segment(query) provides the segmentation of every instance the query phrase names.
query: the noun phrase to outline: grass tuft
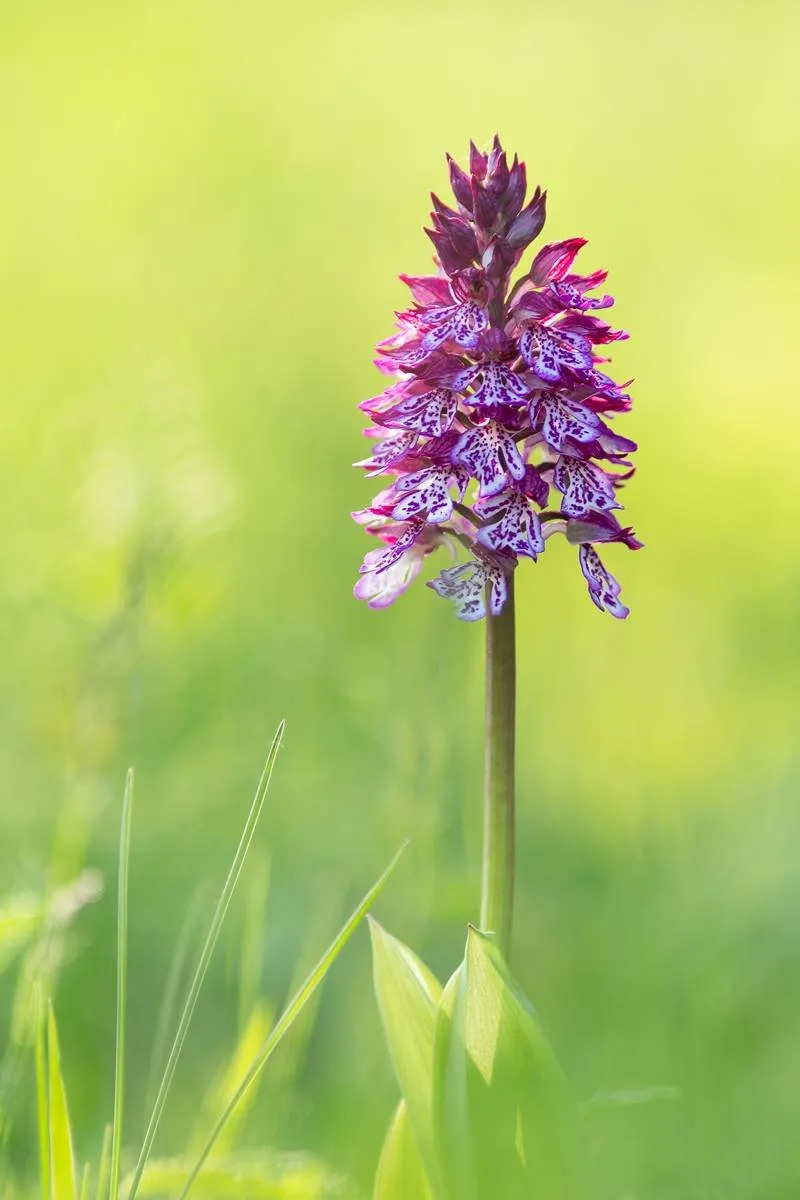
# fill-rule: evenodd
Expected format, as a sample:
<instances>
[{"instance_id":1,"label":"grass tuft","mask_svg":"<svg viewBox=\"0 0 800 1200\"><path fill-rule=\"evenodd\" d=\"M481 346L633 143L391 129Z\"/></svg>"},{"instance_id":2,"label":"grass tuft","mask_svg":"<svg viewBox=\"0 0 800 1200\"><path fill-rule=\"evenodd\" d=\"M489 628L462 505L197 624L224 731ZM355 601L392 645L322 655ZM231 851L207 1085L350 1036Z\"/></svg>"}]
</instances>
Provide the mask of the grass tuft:
<instances>
[{"instance_id":1,"label":"grass tuft","mask_svg":"<svg viewBox=\"0 0 800 1200\"><path fill-rule=\"evenodd\" d=\"M364 897L289 1003L260 1049L213 1128L177 1199L184 1200L201 1171L211 1151L236 1109L263 1069L274 1051L322 982L336 959L350 939L390 877L407 845L405 841L387 868Z\"/></svg>"},{"instance_id":2,"label":"grass tuft","mask_svg":"<svg viewBox=\"0 0 800 1200\"><path fill-rule=\"evenodd\" d=\"M145 1133L139 1156L130 1181L128 1200L135 1199L152 1148L180 1056L210 962L234 891L246 858L262 811L285 728L282 720L275 735L228 874L213 913L206 938L186 998Z\"/></svg>"}]
</instances>

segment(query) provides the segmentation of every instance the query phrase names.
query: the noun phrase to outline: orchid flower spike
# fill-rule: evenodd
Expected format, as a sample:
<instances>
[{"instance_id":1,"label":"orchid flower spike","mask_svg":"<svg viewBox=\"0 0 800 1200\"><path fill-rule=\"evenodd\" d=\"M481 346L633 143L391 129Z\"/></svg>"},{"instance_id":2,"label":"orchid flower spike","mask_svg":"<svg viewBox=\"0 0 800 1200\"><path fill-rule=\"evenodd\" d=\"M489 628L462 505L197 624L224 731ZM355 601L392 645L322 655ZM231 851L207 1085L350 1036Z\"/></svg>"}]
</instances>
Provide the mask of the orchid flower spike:
<instances>
[{"instance_id":1,"label":"orchid flower spike","mask_svg":"<svg viewBox=\"0 0 800 1200\"><path fill-rule=\"evenodd\" d=\"M620 586L601 561L596 544L618 542L637 550L642 544L618 519L620 489L634 472L629 458L637 444L613 431L609 422L632 405L626 389L598 367L609 360L599 350L628 336L595 314L614 304L610 294L595 295L608 273L577 274L573 266L585 239L575 238L543 245L529 263L519 265L545 224L546 194L537 187L526 203L526 168L516 157L510 167L498 137L486 154L471 144L468 172L448 157L454 208L434 197L429 236L435 248L435 275L401 278L411 292L412 306L397 315L397 332L378 345L376 366L392 380L382 393L360 405L370 423L364 434L375 440L370 455L355 465L390 480L370 506L352 515L381 544L366 554L354 594L376 609L388 606L412 584L428 555L443 545L466 556L427 585L454 602L459 617L470 622L503 610L509 576L523 559L538 560L552 534L561 534L578 549L580 566L595 606L621 619L630 612L619 598Z\"/></svg>"}]
</instances>

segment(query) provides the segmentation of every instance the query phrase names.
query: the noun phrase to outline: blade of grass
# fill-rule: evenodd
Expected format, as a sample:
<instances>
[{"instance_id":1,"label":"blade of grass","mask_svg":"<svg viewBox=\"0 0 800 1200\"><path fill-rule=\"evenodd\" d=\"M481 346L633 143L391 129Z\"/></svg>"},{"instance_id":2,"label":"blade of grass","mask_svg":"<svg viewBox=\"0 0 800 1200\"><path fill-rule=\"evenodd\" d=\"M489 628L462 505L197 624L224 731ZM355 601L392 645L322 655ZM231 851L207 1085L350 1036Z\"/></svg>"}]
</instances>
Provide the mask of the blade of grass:
<instances>
[{"instance_id":1,"label":"blade of grass","mask_svg":"<svg viewBox=\"0 0 800 1200\"><path fill-rule=\"evenodd\" d=\"M45 1041L45 1020L39 1019L35 1047L36 1086L38 1123L40 1173L42 1193L42 1200L50 1200L50 1153L49 1130L49 1113L46 1046Z\"/></svg>"},{"instance_id":2,"label":"blade of grass","mask_svg":"<svg viewBox=\"0 0 800 1200\"><path fill-rule=\"evenodd\" d=\"M127 773L122 808L119 851L117 909L117 978L114 1095L109 1188L109 1200L117 1200L119 1189L123 1113L125 1063L125 1033L127 982L128 894L129 866L134 779L132 767Z\"/></svg>"},{"instance_id":3,"label":"blade of grass","mask_svg":"<svg viewBox=\"0 0 800 1200\"><path fill-rule=\"evenodd\" d=\"M56 1023L51 1003L48 1007L48 1066L49 1088L49 1132L51 1200L76 1200L74 1155L70 1122L65 1087L60 1065L60 1056Z\"/></svg>"},{"instance_id":4,"label":"blade of grass","mask_svg":"<svg viewBox=\"0 0 800 1200\"><path fill-rule=\"evenodd\" d=\"M177 1199L184 1200L206 1161L208 1156L234 1111L265 1066L274 1051L324 979L332 965L363 919L393 872L408 843L404 842L387 868L364 897L289 1003L260 1049L242 1080L214 1126Z\"/></svg>"},{"instance_id":5,"label":"blade of grass","mask_svg":"<svg viewBox=\"0 0 800 1200\"><path fill-rule=\"evenodd\" d=\"M254 851L249 868L248 886L244 898L244 914L242 925L241 949L238 955L238 981L239 987L238 1032L241 1033L258 1001L264 961L265 931L267 922L269 885L271 862L266 853Z\"/></svg>"},{"instance_id":6,"label":"blade of grass","mask_svg":"<svg viewBox=\"0 0 800 1200\"><path fill-rule=\"evenodd\" d=\"M204 979L227 911L255 831L265 800L277 755L286 725L282 720L275 735L229 871L218 900L186 999L147 1127L138 1160L132 1176L127 1200L134 1200L153 1144L176 1068Z\"/></svg>"},{"instance_id":7,"label":"blade of grass","mask_svg":"<svg viewBox=\"0 0 800 1200\"><path fill-rule=\"evenodd\" d=\"M98 1172L96 1194L95 1200L106 1200L110 1170L111 1142L112 1131L111 1124L105 1126L98 1166Z\"/></svg>"},{"instance_id":8,"label":"blade of grass","mask_svg":"<svg viewBox=\"0 0 800 1200\"><path fill-rule=\"evenodd\" d=\"M87 1162L84 1166L79 1194L79 1200L89 1200L89 1190L91 1171L91 1165Z\"/></svg>"},{"instance_id":9,"label":"blade of grass","mask_svg":"<svg viewBox=\"0 0 800 1200\"><path fill-rule=\"evenodd\" d=\"M179 933L178 938L170 963L154 1035L146 1094L148 1107L152 1107L158 1084L158 1072L166 1058L169 1028L177 1009L179 991L183 980L188 958L198 927L202 904L202 889L198 888L194 893Z\"/></svg>"}]
</instances>

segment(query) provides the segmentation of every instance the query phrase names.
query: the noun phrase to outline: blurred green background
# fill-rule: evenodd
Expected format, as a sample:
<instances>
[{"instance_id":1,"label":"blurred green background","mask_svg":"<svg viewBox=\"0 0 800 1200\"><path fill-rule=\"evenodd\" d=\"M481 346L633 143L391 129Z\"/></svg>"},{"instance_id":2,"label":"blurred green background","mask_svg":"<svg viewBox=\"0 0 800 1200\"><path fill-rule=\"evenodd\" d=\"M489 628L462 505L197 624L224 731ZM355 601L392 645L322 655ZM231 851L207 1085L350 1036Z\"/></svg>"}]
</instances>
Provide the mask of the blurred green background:
<instances>
[{"instance_id":1,"label":"blurred green background","mask_svg":"<svg viewBox=\"0 0 800 1200\"><path fill-rule=\"evenodd\" d=\"M366 538L347 518L372 492L350 463L364 453L357 403L380 387L370 354L405 298L396 274L426 270L428 191L446 189L445 149L464 160L469 136L486 143L496 130L550 194L548 238L586 235L585 268L610 267L618 321L633 335L614 355L620 376L635 376L635 410L619 428L642 444L626 508L647 550L607 554L633 615L619 624L593 610L573 554L560 544L520 577L519 882L514 965L559 1052L578 1098L647 1087L678 1089L646 1104L598 1107L591 1126L596 1195L606 1200L799 1196L800 950L798 943L798 529L796 356L800 145L799 6L792 0L679 0L667 5L364 0L288 5L250 0L29 3L1 8L0 357L3 396L0 642L0 896L64 885L87 865L104 874L107 894L75 918L55 998L80 1153L95 1153L110 1111L113 1067L113 885L120 799L127 765L138 771L133 848L128 1142L140 1139L160 1000L187 909L210 911L278 718L289 722L264 825L189 1042L158 1147L178 1148L258 994L274 1009L407 834L414 842L378 908L381 920L445 976L457 963L479 893L482 636L420 585L386 613L373 613L350 597ZM334 970L312 1024L277 1057L243 1136L245 1144L310 1149L366 1187L396 1094L371 994L368 941L363 931ZM14 1120L3 1152L21 1173L34 1170L34 1115L27 1060L13 1087ZM11 963L0 979L6 1063L17 975Z\"/></svg>"}]
</instances>

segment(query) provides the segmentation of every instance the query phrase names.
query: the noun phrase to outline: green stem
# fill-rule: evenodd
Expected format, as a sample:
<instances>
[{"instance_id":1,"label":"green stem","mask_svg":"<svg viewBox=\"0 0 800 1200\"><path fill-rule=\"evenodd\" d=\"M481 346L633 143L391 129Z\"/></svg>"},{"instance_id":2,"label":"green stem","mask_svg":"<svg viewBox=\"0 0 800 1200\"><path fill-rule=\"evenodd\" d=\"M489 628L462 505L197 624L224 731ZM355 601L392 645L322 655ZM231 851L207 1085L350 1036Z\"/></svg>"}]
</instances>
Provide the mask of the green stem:
<instances>
[{"instance_id":1,"label":"green stem","mask_svg":"<svg viewBox=\"0 0 800 1200\"><path fill-rule=\"evenodd\" d=\"M510 950L515 876L515 710L516 676L514 582L512 574L508 579L508 597L500 615L496 617L486 613L486 681L483 872L480 925L482 929L495 931L502 954L508 959Z\"/></svg>"}]
</instances>

